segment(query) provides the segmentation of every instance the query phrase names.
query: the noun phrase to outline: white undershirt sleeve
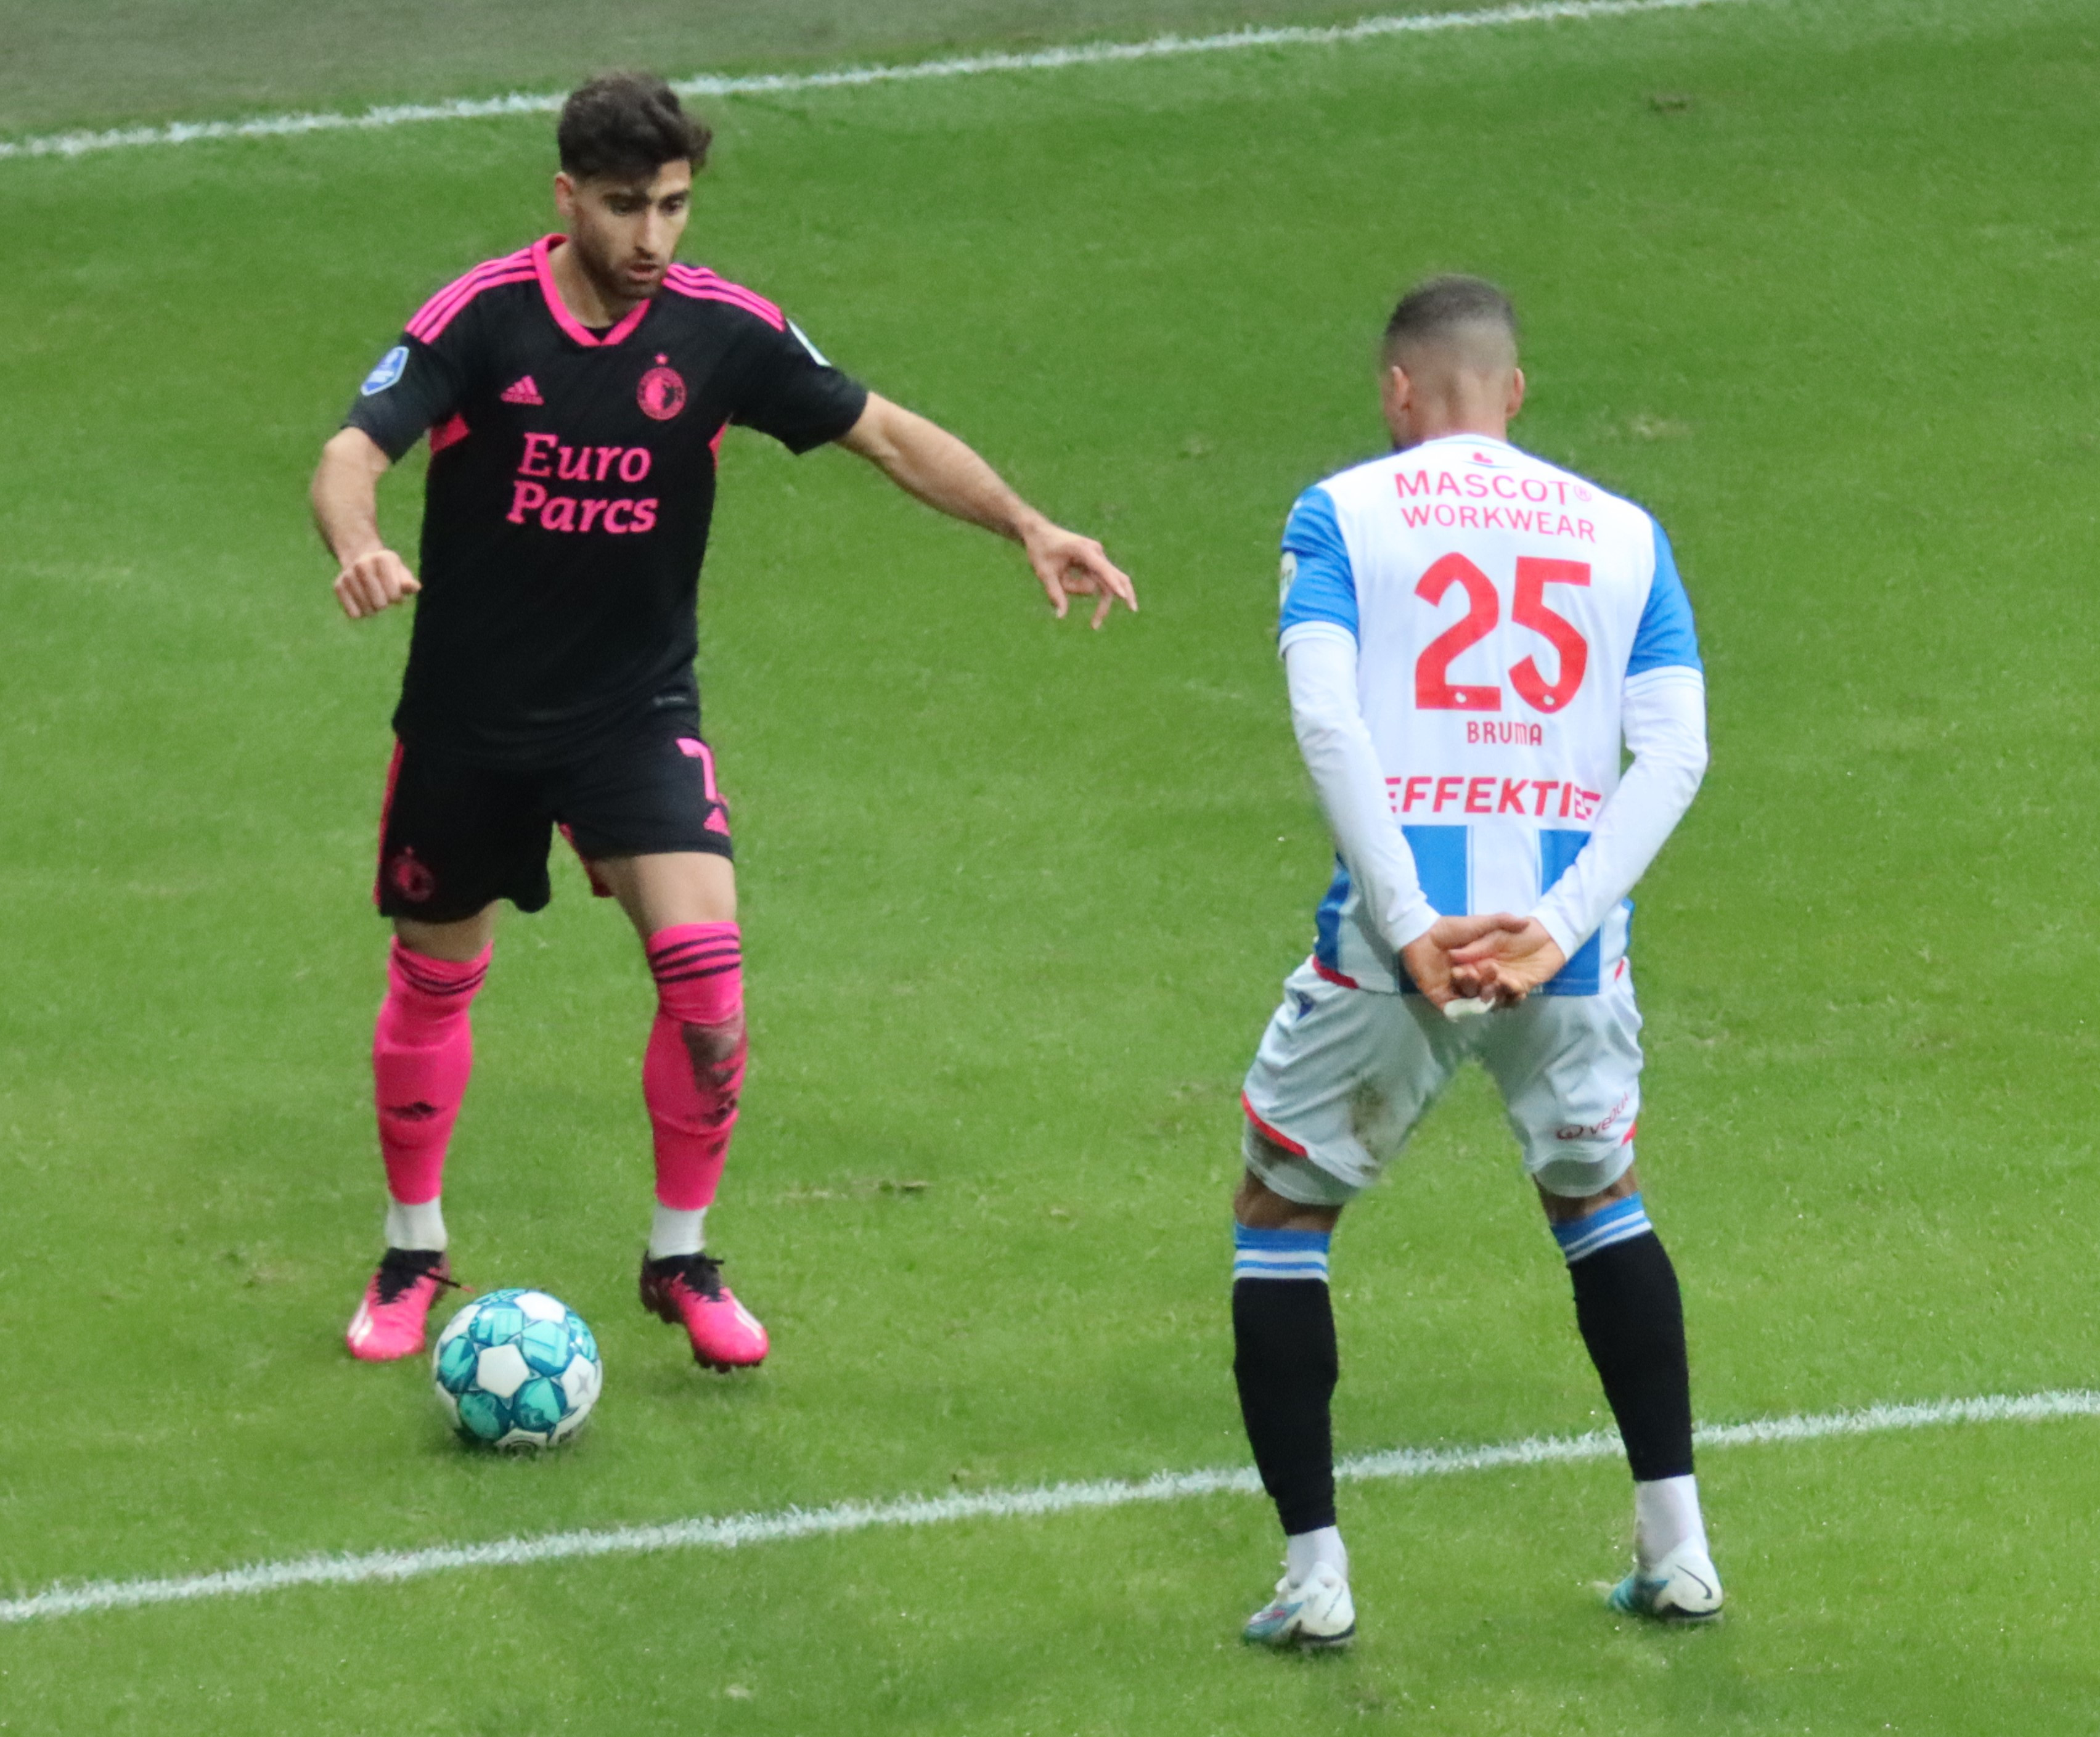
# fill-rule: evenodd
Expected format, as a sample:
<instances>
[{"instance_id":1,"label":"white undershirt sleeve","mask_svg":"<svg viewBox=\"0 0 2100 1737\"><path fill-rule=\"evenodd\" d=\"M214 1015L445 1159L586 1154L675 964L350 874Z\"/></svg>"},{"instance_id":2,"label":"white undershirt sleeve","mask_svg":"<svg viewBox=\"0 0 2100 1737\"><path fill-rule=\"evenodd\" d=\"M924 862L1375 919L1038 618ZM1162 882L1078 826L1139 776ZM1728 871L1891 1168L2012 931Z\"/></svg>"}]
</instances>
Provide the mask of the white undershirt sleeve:
<instances>
[{"instance_id":1,"label":"white undershirt sleeve","mask_svg":"<svg viewBox=\"0 0 2100 1737\"><path fill-rule=\"evenodd\" d=\"M1622 690L1622 734L1634 761L1598 816L1590 838L1562 876L1532 912L1570 959L1639 880L1690 805L1708 762L1703 675L1693 668L1674 665L1631 676Z\"/></svg>"},{"instance_id":2,"label":"white undershirt sleeve","mask_svg":"<svg viewBox=\"0 0 2100 1737\"><path fill-rule=\"evenodd\" d=\"M1396 953L1428 931L1439 915L1423 894L1413 854L1392 809L1383 769L1361 710L1357 678L1358 648L1354 637L1339 625L1315 622L1293 626L1286 635L1283 647L1293 724L1304 760L1342 857L1379 935Z\"/></svg>"}]
</instances>

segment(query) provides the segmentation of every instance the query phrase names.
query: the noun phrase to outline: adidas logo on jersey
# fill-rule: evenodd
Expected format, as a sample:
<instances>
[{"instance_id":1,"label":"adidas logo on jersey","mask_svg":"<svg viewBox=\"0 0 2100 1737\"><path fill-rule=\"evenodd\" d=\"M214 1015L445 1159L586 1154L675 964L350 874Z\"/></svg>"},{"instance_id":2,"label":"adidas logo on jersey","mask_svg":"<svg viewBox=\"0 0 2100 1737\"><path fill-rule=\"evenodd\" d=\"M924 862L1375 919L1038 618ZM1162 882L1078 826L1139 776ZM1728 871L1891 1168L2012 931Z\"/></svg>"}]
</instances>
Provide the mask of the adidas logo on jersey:
<instances>
[{"instance_id":1,"label":"adidas logo on jersey","mask_svg":"<svg viewBox=\"0 0 2100 1737\"><path fill-rule=\"evenodd\" d=\"M541 405L545 402L531 376L527 373L500 394L501 401L513 404Z\"/></svg>"}]
</instances>

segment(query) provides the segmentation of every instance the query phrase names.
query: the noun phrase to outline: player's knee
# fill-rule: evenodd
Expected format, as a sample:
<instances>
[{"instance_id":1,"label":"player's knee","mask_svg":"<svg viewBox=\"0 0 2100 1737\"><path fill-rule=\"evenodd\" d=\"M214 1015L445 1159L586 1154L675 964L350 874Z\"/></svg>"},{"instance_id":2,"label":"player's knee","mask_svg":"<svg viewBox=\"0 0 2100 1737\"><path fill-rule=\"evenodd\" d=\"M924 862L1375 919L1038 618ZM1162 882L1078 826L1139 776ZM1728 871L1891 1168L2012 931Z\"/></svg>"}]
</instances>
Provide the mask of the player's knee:
<instances>
[{"instance_id":1,"label":"player's knee","mask_svg":"<svg viewBox=\"0 0 2100 1737\"><path fill-rule=\"evenodd\" d=\"M1233 1194L1233 1205L1235 1220L1243 1225L1255 1223L1255 1215L1260 1211L1264 1198L1270 1192L1251 1171L1243 1171Z\"/></svg>"},{"instance_id":2,"label":"player's knee","mask_svg":"<svg viewBox=\"0 0 2100 1737\"><path fill-rule=\"evenodd\" d=\"M1243 1176L1233 1199L1235 1223L1251 1229L1308 1229L1330 1232L1339 1217L1339 1205L1299 1201L1275 1190L1251 1168ZM1290 1162L1290 1155L1277 1148L1277 1157Z\"/></svg>"},{"instance_id":3,"label":"player's knee","mask_svg":"<svg viewBox=\"0 0 2100 1737\"><path fill-rule=\"evenodd\" d=\"M743 1016L740 1012L718 1023L681 1022L681 1034L694 1069L697 1082L703 1086L726 1085L744 1044L746 1033Z\"/></svg>"},{"instance_id":4,"label":"player's knee","mask_svg":"<svg viewBox=\"0 0 2100 1737\"><path fill-rule=\"evenodd\" d=\"M659 1096L668 1091L695 1131L726 1131L738 1115L746 1051L743 1019L739 1011L728 1019L712 1021L677 1021L659 1016L659 1034L677 1034L675 1041L660 1052L652 1039L652 1065L668 1071L657 1076ZM690 1075L690 1087L673 1086L681 1048Z\"/></svg>"},{"instance_id":5,"label":"player's knee","mask_svg":"<svg viewBox=\"0 0 2100 1737\"><path fill-rule=\"evenodd\" d=\"M1595 1164L1583 1168L1571 1164L1560 1172L1542 1168L1533 1176L1548 1222L1556 1224L1568 1223L1600 1212L1615 1202L1639 1194L1641 1184L1629 1144Z\"/></svg>"},{"instance_id":6,"label":"player's knee","mask_svg":"<svg viewBox=\"0 0 2100 1737\"><path fill-rule=\"evenodd\" d=\"M1251 1129L1242 1152L1248 1166L1243 1171L1233 1197L1237 1222L1249 1225L1269 1225L1278 1222L1298 1204L1270 1187L1264 1175L1294 1163L1294 1155Z\"/></svg>"},{"instance_id":7,"label":"player's knee","mask_svg":"<svg viewBox=\"0 0 2100 1737\"><path fill-rule=\"evenodd\" d=\"M743 997L740 933L734 922L684 924L660 930L649 938L646 955L657 985L660 1019L676 1027L691 1067L695 1082L704 1096L727 1096L731 1104L740 1078L746 1040Z\"/></svg>"}]
</instances>

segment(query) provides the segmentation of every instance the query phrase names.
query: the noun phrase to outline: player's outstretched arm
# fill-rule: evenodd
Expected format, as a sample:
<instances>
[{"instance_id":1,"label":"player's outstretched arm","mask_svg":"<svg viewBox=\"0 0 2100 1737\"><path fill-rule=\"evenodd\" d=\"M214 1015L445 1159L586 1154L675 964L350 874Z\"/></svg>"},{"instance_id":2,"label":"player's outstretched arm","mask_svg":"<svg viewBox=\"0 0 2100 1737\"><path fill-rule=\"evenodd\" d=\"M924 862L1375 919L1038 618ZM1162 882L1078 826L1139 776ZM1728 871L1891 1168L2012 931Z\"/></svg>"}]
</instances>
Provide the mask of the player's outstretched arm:
<instances>
[{"instance_id":1,"label":"player's outstretched arm","mask_svg":"<svg viewBox=\"0 0 2100 1737\"><path fill-rule=\"evenodd\" d=\"M354 619L378 613L421 589L419 582L402 560L383 543L377 522L377 483L392 461L363 430L346 427L325 444L309 493L319 534L339 564L333 589L346 615Z\"/></svg>"},{"instance_id":2,"label":"player's outstretched arm","mask_svg":"<svg viewBox=\"0 0 2100 1737\"><path fill-rule=\"evenodd\" d=\"M1138 607L1131 580L1110 561L1099 542L1060 527L1022 500L987 463L964 443L924 418L871 393L864 412L838 443L878 465L896 484L934 509L1006 537L1021 545L1058 618L1066 615L1070 596L1094 596L1097 600L1091 625L1101 628L1118 599L1134 612Z\"/></svg>"}]
</instances>

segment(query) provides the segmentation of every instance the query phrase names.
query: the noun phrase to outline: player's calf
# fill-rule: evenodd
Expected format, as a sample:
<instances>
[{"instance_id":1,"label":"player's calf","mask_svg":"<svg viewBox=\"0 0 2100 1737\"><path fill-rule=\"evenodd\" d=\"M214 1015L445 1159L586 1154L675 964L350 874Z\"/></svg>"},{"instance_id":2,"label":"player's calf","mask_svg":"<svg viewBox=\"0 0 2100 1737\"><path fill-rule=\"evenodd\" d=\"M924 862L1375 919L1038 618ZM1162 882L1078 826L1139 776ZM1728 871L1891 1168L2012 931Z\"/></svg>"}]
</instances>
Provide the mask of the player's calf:
<instances>
[{"instance_id":1,"label":"player's calf","mask_svg":"<svg viewBox=\"0 0 2100 1737\"><path fill-rule=\"evenodd\" d=\"M445 1155L473 1065L470 1005L486 978L492 951L488 947L468 961L446 960L411 950L396 938L390 951L387 990L375 1027L373 1060L379 1134L390 1198L397 1208L426 1206L439 1198ZM426 1219L421 1228L439 1240L395 1245L443 1248L441 1219L433 1226ZM390 1219L390 1244L397 1225Z\"/></svg>"},{"instance_id":2,"label":"player's calf","mask_svg":"<svg viewBox=\"0 0 2100 1737\"><path fill-rule=\"evenodd\" d=\"M1242 1638L1269 1646L1335 1647L1347 1643L1356 1625L1347 1583L1348 1558L1336 1523L1330 1409L1339 1368L1326 1270L1334 1213L1299 1209L1249 1175L1236 1201L1233 1298L1234 1372L1245 1426L1264 1488L1274 1502L1286 1540L1286 1572L1271 1603L1248 1620Z\"/></svg>"},{"instance_id":3,"label":"player's calf","mask_svg":"<svg viewBox=\"0 0 2100 1737\"><path fill-rule=\"evenodd\" d=\"M466 961L447 960L413 950L395 939L390 954L387 990L375 1027L373 1059L379 1137L387 1177L386 1250L345 1334L349 1349L361 1360L390 1360L417 1354L425 1347L426 1317L439 1290L450 1282L440 1195L445 1157L473 1065L470 1007L487 976L490 949Z\"/></svg>"},{"instance_id":4,"label":"player's calf","mask_svg":"<svg viewBox=\"0 0 2100 1737\"><path fill-rule=\"evenodd\" d=\"M681 924L651 934L646 946L660 999L644 1065L644 1094L652 1126L656 1165L656 1209L640 1288L644 1306L686 1330L697 1361L717 1369L749 1366L763 1360L770 1347L765 1329L721 1282L718 1263L704 1253L704 1218L716 1194L737 1116L748 1053L742 994L740 930L734 922Z\"/></svg>"},{"instance_id":5,"label":"player's calf","mask_svg":"<svg viewBox=\"0 0 2100 1737\"><path fill-rule=\"evenodd\" d=\"M1680 1291L1673 1264L1647 1216L1643 1201L1629 1181L1582 1202L1548 1202L1553 1232L1568 1264L1579 1327L1621 1432L1635 1484L1635 1570L1612 1590L1609 1602L1620 1611L1670 1620L1705 1620L1719 1615L1723 1595L1709 1550L1694 1474L1688 1367Z\"/></svg>"},{"instance_id":6,"label":"player's calf","mask_svg":"<svg viewBox=\"0 0 2100 1737\"><path fill-rule=\"evenodd\" d=\"M658 1007L644 1064L644 1094L654 1133L658 1201L675 1211L700 1211L712 1201L737 1116L748 1051L743 1009L740 932L736 923L682 924L655 932L646 943L649 963L658 987Z\"/></svg>"}]
</instances>

